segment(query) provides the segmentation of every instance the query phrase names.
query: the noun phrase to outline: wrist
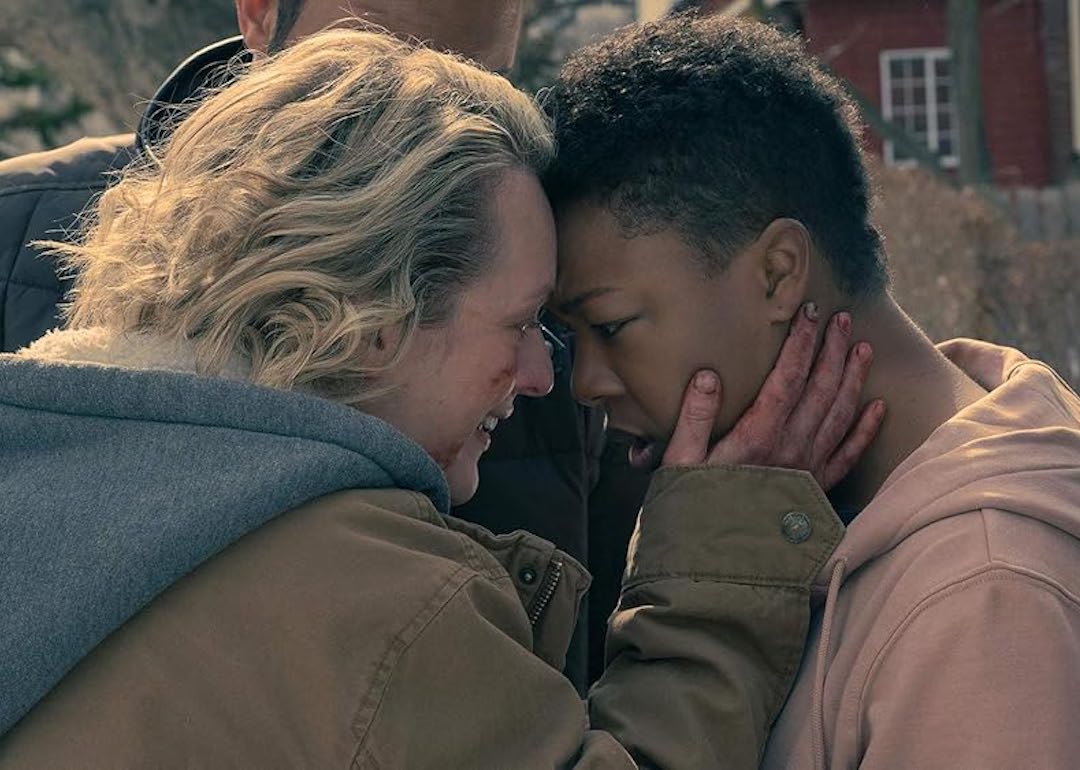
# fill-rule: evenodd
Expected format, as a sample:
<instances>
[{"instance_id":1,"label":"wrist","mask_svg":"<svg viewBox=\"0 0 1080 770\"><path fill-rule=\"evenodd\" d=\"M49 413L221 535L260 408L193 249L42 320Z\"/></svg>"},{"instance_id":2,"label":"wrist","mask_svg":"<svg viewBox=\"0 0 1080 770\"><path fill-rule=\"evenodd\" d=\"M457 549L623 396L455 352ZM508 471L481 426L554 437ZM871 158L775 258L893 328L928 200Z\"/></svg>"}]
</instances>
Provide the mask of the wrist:
<instances>
[{"instance_id":1,"label":"wrist","mask_svg":"<svg viewBox=\"0 0 1080 770\"><path fill-rule=\"evenodd\" d=\"M842 538L844 528L818 484L807 471L737 465L661 467L653 476L631 544L626 579L628 584L664 577L681 576L765 585L783 585L807 588Z\"/></svg>"}]
</instances>

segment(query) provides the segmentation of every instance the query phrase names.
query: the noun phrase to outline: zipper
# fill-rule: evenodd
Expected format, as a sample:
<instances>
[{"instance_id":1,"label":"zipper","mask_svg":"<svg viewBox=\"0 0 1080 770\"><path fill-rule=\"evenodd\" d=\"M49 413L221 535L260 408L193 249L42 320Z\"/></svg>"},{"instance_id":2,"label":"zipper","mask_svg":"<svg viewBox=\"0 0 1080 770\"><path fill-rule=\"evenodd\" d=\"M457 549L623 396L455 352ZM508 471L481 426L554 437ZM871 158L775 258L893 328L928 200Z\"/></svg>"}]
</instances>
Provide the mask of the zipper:
<instances>
[{"instance_id":1,"label":"zipper","mask_svg":"<svg viewBox=\"0 0 1080 770\"><path fill-rule=\"evenodd\" d=\"M547 606L553 597L562 575L563 562L553 557L545 574L544 583L538 592L537 597L530 612L529 618L531 625L535 628Z\"/></svg>"}]
</instances>

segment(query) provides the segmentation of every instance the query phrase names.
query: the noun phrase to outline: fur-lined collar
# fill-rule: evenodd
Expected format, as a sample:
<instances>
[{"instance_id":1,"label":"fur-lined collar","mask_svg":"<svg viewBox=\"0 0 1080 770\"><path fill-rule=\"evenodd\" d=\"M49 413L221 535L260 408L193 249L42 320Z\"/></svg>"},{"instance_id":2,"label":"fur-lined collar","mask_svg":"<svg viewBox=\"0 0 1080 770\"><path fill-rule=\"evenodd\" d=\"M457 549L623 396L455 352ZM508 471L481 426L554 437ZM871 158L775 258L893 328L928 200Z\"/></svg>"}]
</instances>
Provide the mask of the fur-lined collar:
<instances>
[{"instance_id":1,"label":"fur-lined collar","mask_svg":"<svg viewBox=\"0 0 1080 770\"><path fill-rule=\"evenodd\" d=\"M197 373L195 351L192 342L158 335L119 332L105 327L93 327L84 329L54 330L17 352L17 356L50 363L99 365L134 369ZM251 367L237 356L216 376L236 380L248 380Z\"/></svg>"}]
</instances>

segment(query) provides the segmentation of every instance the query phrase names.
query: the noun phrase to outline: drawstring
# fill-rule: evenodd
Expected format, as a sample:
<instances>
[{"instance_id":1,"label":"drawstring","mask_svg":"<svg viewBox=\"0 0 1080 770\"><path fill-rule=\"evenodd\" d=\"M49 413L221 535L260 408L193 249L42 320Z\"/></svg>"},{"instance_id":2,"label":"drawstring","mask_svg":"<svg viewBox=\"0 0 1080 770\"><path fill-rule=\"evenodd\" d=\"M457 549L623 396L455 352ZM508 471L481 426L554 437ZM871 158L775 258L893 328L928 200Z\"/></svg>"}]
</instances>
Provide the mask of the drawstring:
<instances>
[{"instance_id":1,"label":"drawstring","mask_svg":"<svg viewBox=\"0 0 1080 770\"><path fill-rule=\"evenodd\" d=\"M844 574L846 563L841 557L835 565L830 580L823 616L822 630L819 642L814 678L811 719L815 760L815 770L825 770L827 762L823 708L826 668L830 645L830 640L838 593Z\"/></svg>"}]
</instances>

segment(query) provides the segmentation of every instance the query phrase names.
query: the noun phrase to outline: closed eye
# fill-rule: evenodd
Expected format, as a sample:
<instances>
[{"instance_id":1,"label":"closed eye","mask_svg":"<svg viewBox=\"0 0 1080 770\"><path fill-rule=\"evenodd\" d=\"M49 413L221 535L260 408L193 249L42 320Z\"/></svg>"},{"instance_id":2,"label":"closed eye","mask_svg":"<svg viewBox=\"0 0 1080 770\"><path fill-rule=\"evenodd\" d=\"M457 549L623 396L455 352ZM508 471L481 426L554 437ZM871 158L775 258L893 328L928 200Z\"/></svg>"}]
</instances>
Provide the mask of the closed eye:
<instances>
[{"instance_id":1,"label":"closed eye","mask_svg":"<svg viewBox=\"0 0 1080 770\"><path fill-rule=\"evenodd\" d=\"M611 322L590 325L590 328L594 330L600 338L606 341L610 341L628 324L637 319L636 316Z\"/></svg>"}]
</instances>

